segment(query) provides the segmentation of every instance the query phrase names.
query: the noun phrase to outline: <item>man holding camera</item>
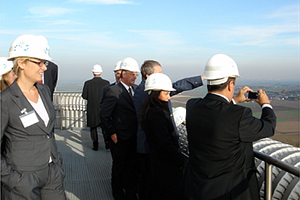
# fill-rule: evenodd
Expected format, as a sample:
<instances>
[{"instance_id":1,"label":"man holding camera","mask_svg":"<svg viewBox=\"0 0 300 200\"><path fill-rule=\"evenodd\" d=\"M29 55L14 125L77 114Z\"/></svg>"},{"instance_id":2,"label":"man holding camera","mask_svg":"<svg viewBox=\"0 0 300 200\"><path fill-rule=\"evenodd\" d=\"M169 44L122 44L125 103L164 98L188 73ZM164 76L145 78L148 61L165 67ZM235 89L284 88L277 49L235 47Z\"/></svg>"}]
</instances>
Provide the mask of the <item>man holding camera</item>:
<instances>
[{"instance_id":1,"label":"man holding camera","mask_svg":"<svg viewBox=\"0 0 300 200\"><path fill-rule=\"evenodd\" d=\"M262 108L262 114L260 119L253 117L251 109L246 107L235 105L238 103L253 100L245 97L246 92L253 92L250 88L246 86L241 89L236 97L233 99L236 78L240 77L237 66L233 59L223 54L218 54L209 59L206 65L203 77L207 82L208 94L203 98L192 99L187 102L186 109L187 110L186 119L189 147L189 165L187 169L185 193L188 199L243 199L254 200L259 199L259 190L257 182L252 142L262 138L274 135L276 123L276 117L266 93L260 89L258 92L259 98L255 100Z\"/></svg>"}]
</instances>

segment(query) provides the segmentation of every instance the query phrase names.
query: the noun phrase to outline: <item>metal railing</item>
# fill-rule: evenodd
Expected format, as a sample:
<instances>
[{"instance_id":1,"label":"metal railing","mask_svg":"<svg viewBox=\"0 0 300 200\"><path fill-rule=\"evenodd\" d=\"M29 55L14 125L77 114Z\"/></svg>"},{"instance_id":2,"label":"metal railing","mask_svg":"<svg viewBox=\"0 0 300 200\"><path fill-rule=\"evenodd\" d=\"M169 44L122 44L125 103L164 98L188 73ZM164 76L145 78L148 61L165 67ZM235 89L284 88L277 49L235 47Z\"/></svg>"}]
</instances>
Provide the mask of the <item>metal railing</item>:
<instances>
[{"instance_id":1,"label":"metal railing","mask_svg":"<svg viewBox=\"0 0 300 200\"><path fill-rule=\"evenodd\" d=\"M86 114L86 105L87 101L82 98L80 92L54 92L53 101L56 113L56 128L64 129L73 128L71 127L81 128L86 127L86 123L87 119Z\"/></svg>"},{"instance_id":2,"label":"metal railing","mask_svg":"<svg viewBox=\"0 0 300 200\"><path fill-rule=\"evenodd\" d=\"M271 200L272 196L272 166L275 166L281 169L298 177L300 177L300 168L294 166L280 160L258 151L254 149L254 153L255 157L259 159L264 161L265 163L265 200Z\"/></svg>"}]
</instances>

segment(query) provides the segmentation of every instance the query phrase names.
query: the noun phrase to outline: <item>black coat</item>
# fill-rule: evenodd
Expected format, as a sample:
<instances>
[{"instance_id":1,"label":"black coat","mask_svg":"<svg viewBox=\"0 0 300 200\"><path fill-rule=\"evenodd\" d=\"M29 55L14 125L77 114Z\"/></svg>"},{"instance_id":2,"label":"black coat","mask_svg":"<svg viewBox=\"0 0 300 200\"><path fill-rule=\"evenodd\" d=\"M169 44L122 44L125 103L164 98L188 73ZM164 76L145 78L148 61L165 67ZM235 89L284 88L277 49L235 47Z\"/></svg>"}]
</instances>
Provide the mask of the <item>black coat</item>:
<instances>
[{"instance_id":1,"label":"black coat","mask_svg":"<svg viewBox=\"0 0 300 200\"><path fill-rule=\"evenodd\" d=\"M99 111L100 107L100 103L102 92L104 86L109 85L109 81L105 80L100 77L94 77L94 78L85 82L84 85L82 94L82 98L87 100L87 126L90 127L95 127L99 126L100 122Z\"/></svg>"},{"instance_id":2,"label":"black coat","mask_svg":"<svg viewBox=\"0 0 300 200\"><path fill-rule=\"evenodd\" d=\"M187 102L187 112L186 119L189 147L189 163L185 190L186 194L189 199L220 199L224 200L239 199L255 200L259 199L258 194L259 190L255 173L255 169L252 142L262 138L271 136L274 134L276 123L276 117L273 110L267 107L262 109L262 115L260 119L253 117L251 109L230 103L222 97L208 93L204 99L192 99Z\"/></svg>"},{"instance_id":3,"label":"black coat","mask_svg":"<svg viewBox=\"0 0 300 200\"><path fill-rule=\"evenodd\" d=\"M51 93L51 99L53 102L53 94L55 90L57 84L58 72L58 67L55 63L48 61L47 69L44 73L44 84L48 85L49 88Z\"/></svg>"},{"instance_id":4,"label":"black coat","mask_svg":"<svg viewBox=\"0 0 300 200\"><path fill-rule=\"evenodd\" d=\"M175 133L173 124L172 123L169 109L168 102L162 102L162 107L150 108L146 115L146 117L142 124L146 134L147 139L149 144L150 156L150 163L152 182L153 184L152 199L182 199L183 193L180 189L179 185L182 177L183 158L179 150L179 145L177 137Z\"/></svg>"}]
</instances>

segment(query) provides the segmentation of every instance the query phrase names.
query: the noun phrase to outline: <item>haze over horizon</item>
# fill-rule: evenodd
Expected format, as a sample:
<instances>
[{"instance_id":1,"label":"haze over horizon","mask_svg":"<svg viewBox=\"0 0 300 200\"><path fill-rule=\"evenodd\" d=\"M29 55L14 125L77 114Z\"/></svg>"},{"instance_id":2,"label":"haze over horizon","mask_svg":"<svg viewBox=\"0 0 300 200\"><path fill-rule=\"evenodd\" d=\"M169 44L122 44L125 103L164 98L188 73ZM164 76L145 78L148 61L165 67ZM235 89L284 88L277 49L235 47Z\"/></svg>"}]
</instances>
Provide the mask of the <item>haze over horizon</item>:
<instances>
[{"instance_id":1,"label":"haze over horizon","mask_svg":"<svg viewBox=\"0 0 300 200\"><path fill-rule=\"evenodd\" d=\"M9 46L16 37L23 34L43 35L47 38L50 46L50 55L59 66L59 81L63 82L77 80L86 80L92 78L91 70L95 64L100 64L103 69L103 78L113 81L113 75L112 71L116 62L130 56L136 59L140 65L146 60L151 59L159 61L162 65L164 73L174 80L190 76L202 74L207 60L216 53L223 53L233 58L236 62L243 80L265 80L284 81L288 80L299 81L300 74L299 59L299 16L300 4L299 0L291 0L281 1L275 0L257 1L227 1L223 0L213 1L183 1L107 0L63 0L43 1L33 0L29 1L13 0L11 1L1 1L0 36L1 45L0 56L8 56ZM140 82L140 76L136 83Z\"/></svg>"}]
</instances>

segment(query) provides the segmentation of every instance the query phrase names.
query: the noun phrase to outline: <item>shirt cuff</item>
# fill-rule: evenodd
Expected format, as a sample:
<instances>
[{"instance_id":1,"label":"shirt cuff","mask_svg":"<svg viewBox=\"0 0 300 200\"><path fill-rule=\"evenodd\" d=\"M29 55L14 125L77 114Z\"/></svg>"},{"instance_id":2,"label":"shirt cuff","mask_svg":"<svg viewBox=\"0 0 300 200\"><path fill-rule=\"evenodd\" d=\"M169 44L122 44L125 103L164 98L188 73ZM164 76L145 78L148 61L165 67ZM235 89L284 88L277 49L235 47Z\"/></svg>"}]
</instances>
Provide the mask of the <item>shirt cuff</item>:
<instances>
[{"instance_id":1,"label":"shirt cuff","mask_svg":"<svg viewBox=\"0 0 300 200\"><path fill-rule=\"evenodd\" d=\"M263 104L262 107L262 109L266 107L273 109L273 107L269 104Z\"/></svg>"}]
</instances>

